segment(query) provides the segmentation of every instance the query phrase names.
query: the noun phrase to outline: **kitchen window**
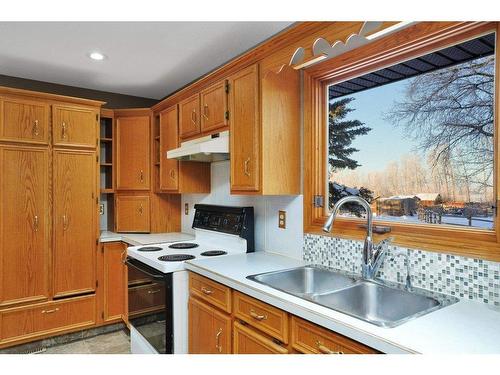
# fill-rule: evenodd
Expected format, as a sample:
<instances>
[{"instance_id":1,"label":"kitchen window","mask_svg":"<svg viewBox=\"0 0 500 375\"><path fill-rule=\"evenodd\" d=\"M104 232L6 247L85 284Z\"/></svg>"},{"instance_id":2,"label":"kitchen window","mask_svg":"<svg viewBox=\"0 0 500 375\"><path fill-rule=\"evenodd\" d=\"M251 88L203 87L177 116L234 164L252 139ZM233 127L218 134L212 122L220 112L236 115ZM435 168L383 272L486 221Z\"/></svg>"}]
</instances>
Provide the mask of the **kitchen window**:
<instances>
[{"instance_id":1,"label":"kitchen window","mask_svg":"<svg viewBox=\"0 0 500 375\"><path fill-rule=\"evenodd\" d=\"M496 53L497 25L492 23L461 23L460 28L443 23L421 23L357 49L308 69L305 73L305 144L316 144L317 148L305 148L305 232L318 232L326 216L338 199L351 195L360 196L370 202L376 226L390 228L398 244L494 259L500 259L496 206L498 201L496 153L498 149L496 81ZM364 209L356 203L344 206L332 230L332 235L352 238L363 238ZM308 173L307 164L318 176Z\"/></svg>"}]
</instances>

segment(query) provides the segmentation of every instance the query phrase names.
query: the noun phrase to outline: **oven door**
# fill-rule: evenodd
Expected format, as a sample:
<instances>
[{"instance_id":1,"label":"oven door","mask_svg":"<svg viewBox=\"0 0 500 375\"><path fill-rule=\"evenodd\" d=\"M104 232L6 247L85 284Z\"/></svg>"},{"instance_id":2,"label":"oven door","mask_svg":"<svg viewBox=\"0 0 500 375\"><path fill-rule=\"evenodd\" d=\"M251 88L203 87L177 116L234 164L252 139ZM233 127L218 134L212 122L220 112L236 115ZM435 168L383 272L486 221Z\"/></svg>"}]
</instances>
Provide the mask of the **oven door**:
<instances>
[{"instance_id":1,"label":"oven door","mask_svg":"<svg viewBox=\"0 0 500 375\"><path fill-rule=\"evenodd\" d=\"M159 353L173 353L173 329L172 282L172 274L165 274L135 259L128 257L126 261L128 268L128 317L130 325Z\"/></svg>"}]
</instances>

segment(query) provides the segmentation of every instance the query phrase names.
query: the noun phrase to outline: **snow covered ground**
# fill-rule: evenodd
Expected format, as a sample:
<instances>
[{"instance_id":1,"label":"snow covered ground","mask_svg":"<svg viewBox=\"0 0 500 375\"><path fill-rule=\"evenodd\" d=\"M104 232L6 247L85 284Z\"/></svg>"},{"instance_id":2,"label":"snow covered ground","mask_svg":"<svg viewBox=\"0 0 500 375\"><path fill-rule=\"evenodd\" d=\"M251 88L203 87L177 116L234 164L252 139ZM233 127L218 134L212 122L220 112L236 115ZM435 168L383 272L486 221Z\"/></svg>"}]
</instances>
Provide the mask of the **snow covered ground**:
<instances>
[{"instance_id":1,"label":"snow covered ground","mask_svg":"<svg viewBox=\"0 0 500 375\"><path fill-rule=\"evenodd\" d=\"M393 222L411 223L420 224L424 224L424 222L420 221L417 216L402 216L374 215L374 220L388 221ZM472 226L470 227L485 229L493 229L494 225L494 221L492 216L488 217L472 217ZM457 226L462 226L469 227L468 219L464 217L450 216L442 216L442 224L452 225ZM341 215L348 217L353 217L353 215Z\"/></svg>"}]
</instances>

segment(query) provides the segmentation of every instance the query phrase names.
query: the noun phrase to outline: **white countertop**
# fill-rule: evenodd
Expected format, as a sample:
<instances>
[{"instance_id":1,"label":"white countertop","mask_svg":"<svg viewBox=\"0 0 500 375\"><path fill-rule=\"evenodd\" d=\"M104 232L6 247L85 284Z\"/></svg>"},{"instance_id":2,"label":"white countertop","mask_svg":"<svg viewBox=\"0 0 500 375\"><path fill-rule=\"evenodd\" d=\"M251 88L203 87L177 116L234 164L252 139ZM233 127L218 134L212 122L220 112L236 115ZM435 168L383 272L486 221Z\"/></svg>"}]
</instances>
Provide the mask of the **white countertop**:
<instances>
[{"instance_id":1,"label":"white countertop","mask_svg":"<svg viewBox=\"0 0 500 375\"><path fill-rule=\"evenodd\" d=\"M303 262L283 256L266 252L258 252L253 254L233 255L187 261L186 268L270 304L386 353L463 354L488 353L500 353L500 310L481 303L463 300L459 302L392 328L382 328L355 318L246 279L247 275L296 267L305 264Z\"/></svg>"},{"instance_id":2,"label":"white countertop","mask_svg":"<svg viewBox=\"0 0 500 375\"><path fill-rule=\"evenodd\" d=\"M120 241L125 242L133 246L136 246L152 244L157 244L171 242L187 241L195 239L193 235L178 232L160 233L145 234L143 233L116 233L108 231L102 231L100 235L100 242L113 242Z\"/></svg>"}]
</instances>

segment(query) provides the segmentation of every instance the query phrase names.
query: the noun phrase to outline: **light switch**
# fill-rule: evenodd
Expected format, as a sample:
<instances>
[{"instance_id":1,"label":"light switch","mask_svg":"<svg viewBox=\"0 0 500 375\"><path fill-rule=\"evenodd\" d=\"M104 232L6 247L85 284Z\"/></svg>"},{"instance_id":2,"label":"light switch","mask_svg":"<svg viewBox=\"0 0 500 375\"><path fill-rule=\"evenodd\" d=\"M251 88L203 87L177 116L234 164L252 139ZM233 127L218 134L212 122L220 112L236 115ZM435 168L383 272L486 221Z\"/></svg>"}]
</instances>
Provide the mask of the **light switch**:
<instances>
[{"instance_id":1,"label":"light switch","mask_svg":"<svg viewBox=\"0 0 500 375\"><path fill-rule=\"evenodd\" d=\"M286 229L286 211L280 210L279 212L279 216L278 218L279 220L278 225L279 223L278 227L282 229Z\"/></svg>"}]
</instances>

